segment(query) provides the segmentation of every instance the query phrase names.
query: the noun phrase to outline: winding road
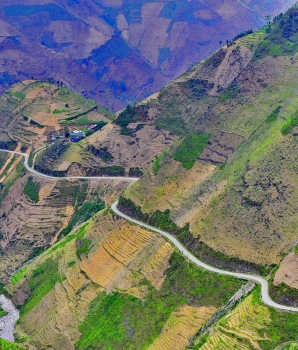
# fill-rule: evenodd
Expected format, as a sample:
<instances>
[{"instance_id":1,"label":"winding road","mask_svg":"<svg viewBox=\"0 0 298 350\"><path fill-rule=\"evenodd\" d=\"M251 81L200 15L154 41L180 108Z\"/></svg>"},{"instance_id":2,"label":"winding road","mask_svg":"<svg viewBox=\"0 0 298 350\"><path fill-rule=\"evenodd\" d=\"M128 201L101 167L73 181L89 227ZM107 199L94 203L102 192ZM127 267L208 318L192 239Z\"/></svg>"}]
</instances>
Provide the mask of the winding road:
<instances>
[{"instance_id":1,"label":"winding road","mask_svg":"<svg viewBox=\"0 0 298 350\"><path fill-rule=\"evenodd\" d=\"M119 216L127 220L140 226L153 231L163 236L173 243L180 252L187 258L195 264L203 268L212 272L224 275L230 276L241 279L248 280L261 284L261 291L262 301L267 305L274 308L281 310L294 312L298 312L298 307L292 307L276 303L270 298L269 293L269 286L267 281L263 278L259 276L228 271L219 269L211 266L201 261L197 258L184 247L174 236L169 233L154 227L135 219L128 216L120 211L117 207L119 201L115 201L111 207L114 212ZM51 179L94 179L98 180L107 179L121 180L130 182L134 182L138 180L137 178L125 177L54 177L45 175L38 172L29 166L28 162L29 156L25 153L3 150L4 151L9 153L21 155L25 157L24 165L28 171L38 176Z\"/></svg>"},{"instance_id":2,"label":"winding road","mask_svg":"<svg viewBox=\"0 0 298 350\"><path fill-rule=\"evenodd\" d=\"M44 174L43 174L37 171L32 167L29 166L29 155L25 153L7 150L0 149L0 151L13 154L20 155L24 157L24 165L27 170L33 174L47 179L61 180L82 179L93 180L91 179L98 180L117 180L130 182L134 182L138 180L138 178L132 177L127 177L107 176L77 176L57 177Z\"/></svg>"}]
</instances>

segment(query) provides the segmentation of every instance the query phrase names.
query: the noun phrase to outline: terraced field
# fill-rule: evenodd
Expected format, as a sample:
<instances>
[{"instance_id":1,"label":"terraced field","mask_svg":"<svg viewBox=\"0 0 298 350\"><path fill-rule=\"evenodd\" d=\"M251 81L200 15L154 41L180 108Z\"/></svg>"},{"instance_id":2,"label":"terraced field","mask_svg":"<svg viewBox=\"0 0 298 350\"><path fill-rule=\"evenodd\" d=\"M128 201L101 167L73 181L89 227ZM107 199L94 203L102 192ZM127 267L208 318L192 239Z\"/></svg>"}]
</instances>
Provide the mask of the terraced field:
<instances>
[{"instance_id":1,"label":"terraced field","mask_svg":"<svg viewBox=\"0 0 298 350\"><path fill-rule=\"evenodd\" d=\"M1 259L0 278L6 278L29 258L37 254L56 241L61 231L65 230L74 216L84 203L91 201L98 201L101 197L108 203L117 197L126 185L123 181L106 181L102 183L97 181L64 181L50 180L35 176L26 175L24 170L22 157L6 155L3 159L0 171L0 177L2 185L0 192L1 204L0 214L2 218L0 225L1 238L0 243L2 255ZM35 186L25 191L29 179ZM82 215L75 220L84 220ZM37 200L30 199L37 198Z\"/></svg>"},{"instance_id":2,"label":"terraced field","mask_svg":"<svg viewBox=\"0 0 298 350\"><path fill-rule=\"evenodd\" d=\"M114 116L108 111L94 102L83 97L63 87L51 84L34 81L24 81L15 85L1 96L0 101L1 107L0 112L2 115L0 124L3 130L7 131L14 140L18 141L20 146L38 148L48 141L49 135L63 134L65 126L76 128L77 125L84 129L93 122L109 122ZM63 127L63 121L68 122Z\"/></svg>"},{"instance_id":3,"label":"terraced field","mask_svg":"<svg viewBox=\"0 0 298 350\"><path fill-rule=\"evenodd\" d=\"M134 288L145 276L155 288L160 289L165 277L164 273L168 266L168 262L173 250L172 246L168 243L165 243L163 239L154 234L135 226L131 226L128 224L121 223L121 226L111 231L111 227L109 227L107 232L105 224L109 225L110 221L104 221L100 233L107 237L101 241L101 245L93 255L87 260L82 261L81 268L92 281L99 285L103 286L108 291L119 288L139 297L140 297L145 290L139 290Z\"/></svg>"},{"instance_id":4,"label":"terraced field","mask_svg":"<svg viewBox=\"0 0 298 350\"><path fill-rule=\"evenodd\" d=\"M162 238L105 212L92 218L80 228L75 230L26 267L26 271L19 275L15 282L8 285L8 291L12 294L14 302L21 307L21 318L16 330L19 336L27 338L34 346L50 346L54 349L73 349L75 343L78 349L83 349L93 344L95 347L117 341L117 337L109 337L114 330L114 318L123 320L119 322L118 338L122 338L121 344L127 344L127 349L146 348L156 339L164 344L173 342L172 336L177 331L182 334L177 338L180 345L187 344L189 340L223 301L228 299L241 284L237 280L223 278L219 281L212 275L187 264L174 250L172 246ZM224 283L224 293L214 298L217 288L213 288L206 301L203 296L211 284ZM132 338L127 335L125 322L133 329ZM170 329L170 337L166 338L161 329ZM100 305L106 304L104 315ZM126 313L121 311L122 307L128 308ZM127 339L133 340L131 346ZM31 286L33 293L27 289ZM157 336L162 333L160 341ZM132 304L136 306L132 312ZM144 326L147 330L143 334ZM102 326L98 327L98 321Z\"/></svg>"},{"instance_id":5,"label":"terraced field","mask_svg":"<svg viewBox=\"0 0 298 350\"><path fill-rule=\"evenodd\" d=\"M262 305L258 299L259 295L259 291L255 290L252 294L247 297L232 311L214 325L209 328L207 332L199 336L194 342L194 349L212 350L215 349L223 350L238 349L248 350L261 349L291 349L291 346L295 349L295 343L298 339L297 332L297 323L298 317L296 313L286 313L278 311Z\"/></svg>"},{"instance_id":6,"label":"terraced field","mask_svg":"<svg viewBox=\"0 0 298 350\"><path fill-rule=\"evenodd\" d=\"M149 350L181 350L186 348L189 343L189 341L202 326L214 313L217 310L213 308L203 307L198 308L187 306L183 306L178 310L172 313L172 314L165 325L160 335L148 349Z\"/></svg>"}]
</instances>

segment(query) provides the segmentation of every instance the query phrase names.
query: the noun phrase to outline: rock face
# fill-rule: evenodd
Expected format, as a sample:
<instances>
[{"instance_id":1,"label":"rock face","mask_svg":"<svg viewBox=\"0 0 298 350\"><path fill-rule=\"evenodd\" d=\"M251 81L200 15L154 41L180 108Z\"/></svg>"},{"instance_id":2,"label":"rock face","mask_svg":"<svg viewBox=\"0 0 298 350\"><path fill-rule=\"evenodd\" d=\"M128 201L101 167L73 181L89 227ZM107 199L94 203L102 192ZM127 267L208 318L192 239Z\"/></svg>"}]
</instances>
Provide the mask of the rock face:
<instances>
[{"instance_id":1,"label":"rock face","mask_svg":"<svg viewBox=\"0 0 298 350\"><path fill-rule=\"evenodd\" d=\"M0 303L2 307L7 313L4 317L0 317L0 338L2 338L9 341L14 341L14 334L13 336L15 325L16 323L19 318L19 312L15 307L11 301L3 295L0 295Z\"/></svg>"},{"instance_id":2,"label":"rock face","mask_svg":"<svg viewBox=\"0 0 298 350\"><path fill-rule=\"evenodd\" d=\"M80 0L32 0L25 3L20 0L2 0L0 6L0 91L18 81L30 78L45 80L49 78L64 82L67 86L94 99L115 111L121 109L130 102L135 102L157 91L169 81L183 73L189 66L207 56L218 48L220 44L249 28L256 28L265 23L264 15L273 16L293 5L296 0L280 1L262 1L262 5L255 0L242 2L234 0L216 1L193 1L181 0L158 2L150 0L135 1L125 0L102 1Z\"/></svg>"}]
</instances>

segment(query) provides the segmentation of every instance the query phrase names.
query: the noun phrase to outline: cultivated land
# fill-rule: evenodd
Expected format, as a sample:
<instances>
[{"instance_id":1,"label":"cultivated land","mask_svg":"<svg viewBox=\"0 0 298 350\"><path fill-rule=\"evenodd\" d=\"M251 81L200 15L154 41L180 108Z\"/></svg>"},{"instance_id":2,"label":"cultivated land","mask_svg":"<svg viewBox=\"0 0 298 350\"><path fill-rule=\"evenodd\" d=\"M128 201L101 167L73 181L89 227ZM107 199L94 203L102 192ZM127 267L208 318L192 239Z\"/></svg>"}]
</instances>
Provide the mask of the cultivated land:
<instances>
[{"instance_id":1,"label":"cultivated land","mask_svg":"<svg viewBox=\"0 0 298 350\"><path fill-rule=\"evenodd\" d=\"M45 156L50 159L58 149L57 158L50 161L42 170L64 174L91 174L82 165L89 153L101 159L97 165L98 175L101 161L139 176L145 174L120 196L120 209L130 215L173 234L195 254L211 265L266 276L270 285L270 294L275 301L297 306L297 246L296 194L297 182L296 160L297 148L297 52L295 27L292 23L298 23L298 9L294 8L282 17L275 18L273 24L221 49L212 56L191 69L147 102L129 107L114 121L78 144L71 144L72 149L49 148L38 154L35 167L40 167ZM104 210L100 198L107 204L120 195L124 187L119 183L116 190L112 184L109 192L77 180L61 183L62 189L78 185L78 190L68 189L76 195L74 208L63 227L55 228L48 250L34 252L38 257L4 280L6 290L20 309L21 317L16 330L18 342L40 349L47 346L54 349L84 349L101 347L105 349L192 348L292 349L297 345L297 314L276 310L262 304L258 287L232 310L223 307L244 282L197 268L178 253L164 238L115 216L108 206ZM1 189L2 203L11 201L11 209L4 214L16 212L9 225L14 225L19 215L8 194L16 183L22 186L23 196L35 209L40 201L53 199L46 179L36 179L25 172L18 156L5 154L0 157L4 185ZM155 133L157 140L147 164L136 161L145 157L143 150L123 152L125 144L138 148L149 147L148 131ZM8 133L1 133L3 144L12 148L16 146ZM10 247L16 246L18 232L14 227ZM63 162L71 162L72 168L54 168ZM65 111L59 105L53 114L58 117ZM117 154L113 139L119 137L120 148ZM16 97L22 102L24 97L16 90ZM131 162L135 151L137 160ZM123 170L113 168L116 174Z\"/></svg>"},{"instance_id":2,"label":"cultivated land","mask_svg":"<svg viewBox=\"0 0 298 350\"><path fill-rule=\"evenodd\" d=\"M173 247L160 236L130 224L105 210L88 221L80 228L71 232L68 236L38 257L35 261L27 265L25 270L13 278L7 287L13 301L20 307L21 317L16 330L19 338L37 347L49 345L52 349L72 349L74 345L79 349L85 349L91 346L109 348L146 349L152 342L152 347L156 346L156 342L176 342L176 331L180 333L179 339L180 347L188 344L189 339L194 335L213 313L225 303L241 285L241 281L228 277L216 275L186 262L184 258L174 251ZM170 329L170 334L164 339L165 329Z\"/></svg>"},{"instance_id":3,"label":"cultivated land","mask_svg":"<svg viewBox=\"0 0 298 350\"><path fill-rule=\"evenodd\" d=\"M45 249L55 242L59 238L70 232L72 228L82 223L96 212L115 199L127 185L126 181L114 180L105 180L101 181L89 180L66 180L44 179L38 176L27 174L23 164L23 156L12 155L1 152L0 157L2 166L0 170L1 183L0 198L1 207L0 212L1 217L0 230L1 261L0 272L0 279L5 279L26 261L41 253Z\"/></svg>"}]
</instances>

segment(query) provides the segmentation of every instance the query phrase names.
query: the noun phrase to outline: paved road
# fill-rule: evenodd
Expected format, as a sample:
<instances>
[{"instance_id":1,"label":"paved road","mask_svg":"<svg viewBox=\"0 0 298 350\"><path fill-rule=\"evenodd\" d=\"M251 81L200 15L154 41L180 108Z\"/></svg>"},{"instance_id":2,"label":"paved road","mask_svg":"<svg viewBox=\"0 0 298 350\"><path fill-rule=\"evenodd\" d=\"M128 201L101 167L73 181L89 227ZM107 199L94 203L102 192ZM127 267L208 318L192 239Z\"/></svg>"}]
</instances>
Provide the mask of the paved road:
<instances>
[{"instance_id":1,"label":"paved road","mask_svg":"<svg viewBox=\"0 0 298 350\"><path fill-rule=\"evenodd\" d=\"M132 177L127 177L107 176L78 176L58 177L52 176L40 173L33 168L29 166L28 162L29 160L29 156L25 153L0 149L0 151L23 156L25 158L24 161L24 165L27 170L33 174L44 178L50 179L61 180L82 179L93 180L91 179L100 180L118 180L130 182L134 182L138 180L138 178Z\"/></svg>"},{"instance_id":2,"label":"paved road","mask_svg":"<svg viewBox=\"0 0 298 350\"><path fill-rule=\"evenodd\" d=\"M138 220L134 219L119 211L117 208L118 200L111 205L112 210L118 215L126 219L127 220L160 234L165 237L173 243L182 254L195 264L210 271L224 275L232 276L240 279L249 280L261 284L262 301L266 304L274 308L287 311L298 312L298 307L292 307L279 304L275 302L270 298L269 293L269 289L268 282L263 278L259 276L252 275L233 272L219 269L208 265L201 261L189 252L175 237L168 233L152 226L146 224ZM29 166L28 162L29 156L26 154L19 152L10 151L4 150L0 150L10 153L22 155L25 159L24 164L27 170L35 175L50 179L62 180L69 179L67 180L76 179L90 179L103 180L103 179L128 181L129 182L134 182L138 180L137 178L123 177L77 177L55 177L46 175L38 172Z\"/></svg>"},{"instance_id":3,"label":"paved road","mask_svg":"<svg viewBox=\"0 0 298 350\"><path fill-rule=\"evenodd\" d=\"M123 213L118 209L117 210L118 200L111 205L112 210L118 215L129 221L158 233L165 237L173 243L182 254L195 264L201 267L210 271L224 275L232 276L240 279L249 280L261 284L262 298L263 302L269 306L273 307L277 309L295 312L298 312L298 308L282 305L275 302L270 298L268 290L268 282L264 279L262 277L248 274L237 273L219 269L208 265L201 261L193 255L174 237L170 234L166 232L135 219L134 219Z\"/></svg>"}]
</instances>

